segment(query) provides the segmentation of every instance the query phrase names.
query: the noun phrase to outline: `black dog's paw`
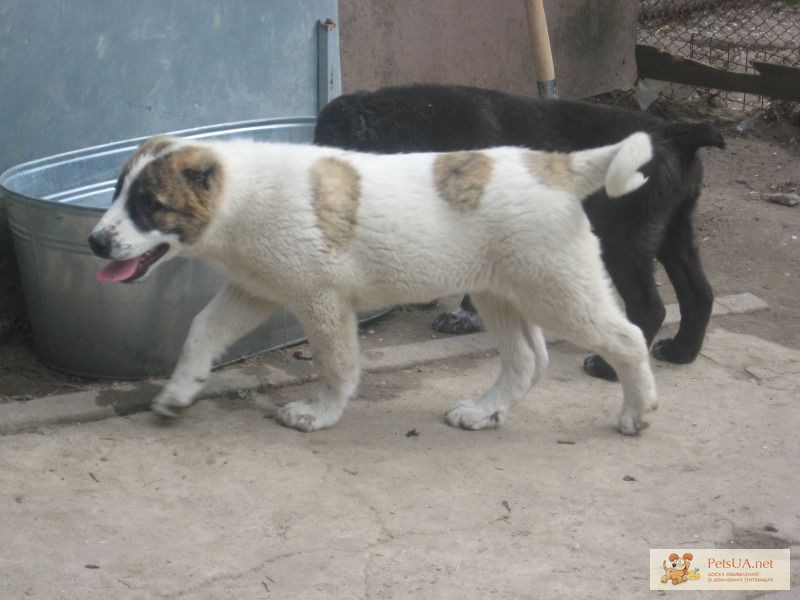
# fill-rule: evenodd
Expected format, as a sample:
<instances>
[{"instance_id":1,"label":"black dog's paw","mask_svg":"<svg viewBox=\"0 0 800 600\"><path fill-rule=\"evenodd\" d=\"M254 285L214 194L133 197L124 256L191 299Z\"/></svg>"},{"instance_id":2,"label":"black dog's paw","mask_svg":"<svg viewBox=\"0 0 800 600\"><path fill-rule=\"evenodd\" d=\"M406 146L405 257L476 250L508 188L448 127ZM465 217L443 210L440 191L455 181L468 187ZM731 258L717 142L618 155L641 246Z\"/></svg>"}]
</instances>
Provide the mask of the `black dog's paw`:
<instances>
[{"instance_id":1,"label":"black dog's paw","mask_svg":"<svg viewBox=\"0 0 800 600\"><path fill-rule=\"evenodd\" d=\"M432 327L435 331L453 334L465 334L479 331L482 327L482 322L478 313L466 311L458 307L456 310L443 313L434 320Z\"/></svg>"},{"instance_id":2,"label":"black dog's paw","mask_svg":"<svg viewBox=\"0 0 800 600\"><path fill-rule=\"evenodd\" d=\"M697 356L697 352L688 352L677 344L673 338L666 338L655 343L652 349L653 356L659 360L676 364L687 364L693 362Z\"/></svg>"},{"instance_id":3,"label":"black dog's paw","mask_svg":"<svg viewBox=\"0 0 800 600\"><path fill-rule=\"evenodd\" d=\"M614 370L603 358L598 355L593 354L586 357L583 366L586 373L593 377L603 379L610 381L617 381L617 376Z\"/></svg>"}]
</instances>

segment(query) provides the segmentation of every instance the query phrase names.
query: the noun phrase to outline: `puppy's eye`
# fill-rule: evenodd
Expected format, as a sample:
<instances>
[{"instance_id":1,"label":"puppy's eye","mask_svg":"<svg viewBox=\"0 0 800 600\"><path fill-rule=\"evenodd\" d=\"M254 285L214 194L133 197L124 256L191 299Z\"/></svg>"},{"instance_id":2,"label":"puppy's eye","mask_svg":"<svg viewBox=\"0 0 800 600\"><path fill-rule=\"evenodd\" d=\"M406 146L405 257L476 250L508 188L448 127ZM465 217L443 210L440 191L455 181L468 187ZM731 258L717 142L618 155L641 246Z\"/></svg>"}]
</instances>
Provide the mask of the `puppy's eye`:
<instances>
[{"instance_id":1,"label":"puppy's eye","mask_svg":"<svg viewBox=\"0 0 800 600\"><path fill-rule=\"evenodd\" d=\"M144 193L141 197L142 206L149 212L153 212L163 208L163 206L154 195L149 193Z\"/></svg>"},{"instance_id":2,"label":"puppy's eye","mask_svg":"<svg viewBox=\"0 0 800 600\"><path fill-rule=\"evenodd\" d=\"M684 560L683 559L679 559L677 562L678 565L682 565L684 564Z\"/></svg>"}]
</instances>

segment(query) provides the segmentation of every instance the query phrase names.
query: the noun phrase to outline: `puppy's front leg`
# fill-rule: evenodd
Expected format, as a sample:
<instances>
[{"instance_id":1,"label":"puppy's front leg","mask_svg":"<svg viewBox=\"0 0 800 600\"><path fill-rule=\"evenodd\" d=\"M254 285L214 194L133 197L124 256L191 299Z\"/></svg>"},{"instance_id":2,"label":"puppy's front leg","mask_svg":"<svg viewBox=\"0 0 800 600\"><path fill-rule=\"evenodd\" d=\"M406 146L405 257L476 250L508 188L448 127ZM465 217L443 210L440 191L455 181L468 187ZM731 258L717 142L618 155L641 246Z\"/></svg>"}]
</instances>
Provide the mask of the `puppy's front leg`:
<instances>
[{"instance_id":1,"label":"puppy's front leg","mask_svg":"<svg viewBox=\"0 0 800 600\"><path fill-rule=\"evenodd\" d=\"M162 416L175 417L184 409L191 405L195 397L206 383L213 361L220 357L229 346L263 322L276 307L272 302L252 297L233 285L227 284L194 319L179 361L168 383L152 403L152 410Z\"/></svg>"},{"instance_id":2,"label":"puppy's front leg","mask_svg":"<svg viewBox=\"0 0 800 600\"><path fill-rule=\"evenodd\" d=\"M281 407L277 412L277 419L283 425L307 432L329 427L337 423L349 400L355 393L359 382L360 368L356 316L351 306L333 293L326 292L319 295L307 306L296 313L310 342L315 366L319 369L320 382L312 398L308 400L291 402Z\"/></svg>"},{"instance_id":3,"label":"puppy's front leg","mask_svg":"<svg viewBox=\"0 0 800 600\"><path fill-rule=\"evenodd\" d=\"M464 400L459 402L446 413L445 419L452 426L472 430L491 428L502 424L510 407L524 397L547 366L548 358L546 346L540 329L524 318L511 302L506 299L487 292L474 293L474 298L490 332L496 336L501 360L501 372L493 387L477 400Z\"/></svg>"}]
</instances>

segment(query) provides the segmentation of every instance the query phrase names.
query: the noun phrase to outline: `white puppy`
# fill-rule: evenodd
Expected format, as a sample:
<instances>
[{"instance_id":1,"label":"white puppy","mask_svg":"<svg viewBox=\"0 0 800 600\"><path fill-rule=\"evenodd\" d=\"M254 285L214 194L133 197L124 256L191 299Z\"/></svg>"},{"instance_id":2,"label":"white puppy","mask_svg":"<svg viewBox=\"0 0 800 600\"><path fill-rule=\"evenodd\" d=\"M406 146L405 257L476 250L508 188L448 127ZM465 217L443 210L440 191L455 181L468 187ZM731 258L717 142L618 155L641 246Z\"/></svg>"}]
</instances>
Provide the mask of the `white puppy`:
<instances>
[{"instance_id":1,"label":"white puppy","mask_svg":"<svg viewBox=\"0 0 800 600\"><path fill-rule=\"evenodd\" d=\"M264 321L273 309L284 303L296 314L309 338L321 382L312 398L281 406L276 416L282 424L307 432L334 425L357 388L360 372L355 311L399 303L420 302L455 293L472 292L484 321L497 337L502 366L498 381L480 398L460 401L445 414L448 423L472 430L500 425L509 407L527 393L548 361L540 326L607 358L619 375L625 398L618 424L622 434L634 434L646 425L642 415L656 407L656 394L645 341L639 329L628 322L615 301L599 255L599 246L580 204L584 196L604 185L612 198L634 190L647 180L638 170L653 156L650 136L638 132L617 145L567 154L539 152L507 147L481 151L440 154L370 155L313 146L236 141L204 142L157 137L145 142L122 168L112 205L91 234L90 244L97 255L113 260L98 273L99 280L132 281L145 276L152 267L175 255L198 256L222 270L229 283L194 320L179 363L167 385L153 402L153 411L171 417L190 405L207 380L212 362L232 343Z\"/></svg>"}]
</instances>

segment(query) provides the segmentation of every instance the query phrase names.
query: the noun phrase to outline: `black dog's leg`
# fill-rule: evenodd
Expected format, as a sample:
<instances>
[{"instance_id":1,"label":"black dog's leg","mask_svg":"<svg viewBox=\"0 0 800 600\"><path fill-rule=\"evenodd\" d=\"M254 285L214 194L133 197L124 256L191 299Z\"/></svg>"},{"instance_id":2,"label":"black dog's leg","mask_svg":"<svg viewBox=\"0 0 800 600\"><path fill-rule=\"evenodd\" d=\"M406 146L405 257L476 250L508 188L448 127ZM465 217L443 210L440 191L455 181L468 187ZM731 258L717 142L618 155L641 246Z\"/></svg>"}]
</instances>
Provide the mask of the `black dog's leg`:
<instances>
[{"instance_id":1,"label":"black dog's leg","mask_svg":"<svg viewBox=\"0 0 800 600\"><path fill-rule=\"evenodd\" d=\"M473 304L469 295L465 295L462 300L460 307L453 311L443 313L434 320L432 327L435 331L454 334L465 334L479 331L482 327L482 322L477 310Z\"/></svg>"},{"instance_id":2,"label":"black dog's leg","mask_svg":"<svg viewBox=\"0 0 800 600\"><path fill-rule=\"evenodd\" d=\"M628 319L640 328L649 348L665 317L665 309L655 284L651 261L630 262L632 257L622 254L614 257L606 262L611 278L624 302ZM618 379L614 370L600 355L589 355L584 362L584 370L591 376L612 381Z\"/></svg>"},{"instance_id":3,"label":"black dog's leg","mask_svg":"<svg viewBox=\"0 0 800 600\"><path fill-rule=\"evenodd\" d=\"M667 273L676 293L680 309L681 319L679 330L675 337L661 340L653 346L653 355L658 359L679 364L685 364L694 361L700 351L711 314L713 303L713 291L703 271L699 255L694 243L690 211L684 210L677 214L670 225L658 256Z\"/></svg>"}]
</instances>

